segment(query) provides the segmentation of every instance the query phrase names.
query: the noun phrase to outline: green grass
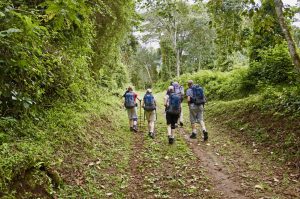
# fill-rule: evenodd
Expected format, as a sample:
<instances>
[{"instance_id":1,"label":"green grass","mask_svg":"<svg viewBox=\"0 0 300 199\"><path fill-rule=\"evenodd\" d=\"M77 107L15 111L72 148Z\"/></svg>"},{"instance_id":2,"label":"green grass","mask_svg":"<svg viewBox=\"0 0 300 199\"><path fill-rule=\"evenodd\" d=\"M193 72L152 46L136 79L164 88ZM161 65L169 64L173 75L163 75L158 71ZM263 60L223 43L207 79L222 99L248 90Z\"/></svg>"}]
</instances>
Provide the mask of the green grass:
<instances>
[{"instance_id":1,"label":"green grass","mask_svg":"<svg viewBox=\"0 0 300 199\"><path fill-rule=\"evenodd\" d=\"M121 108L120 100L108 94L104 94L100 91L95 91L94 95L90 97L89 101L81 101L69 104L61 104L57 103L54 107L46 111L37 118L27 118L20 121L13 121L14 125L9 124L3 125L1 134L8 134L0 147L0 196L6 198L50 197L57 196L61 198L74 197L102 197L109 191L118 196L123 196L120 190L127 183L126 170L128 166L128 160L130 152L131 140L131 134L124 129L125 117L126 115Z\"/></svg>"},{"instance_id":2,"label":"green grass","mask_svg":"<svg viewBox=\"0 0 300 199\"><path fill-rule=\"evenodd\" d=\"M267 149L266 152L272 151L275 153L269 157L275 158L280 158L283 162L288 161L292 161L295 166L299 163L300 154L299 153L300 139L299 116L282 112L278 114L277 110L267 105L271 101L267 102L265 100L265 96L261 95L253 95L246 98L224 102L225 101L214 101L207 104L206 110L206 114L211 123L216 123L228 129L232 129L233 134L252 144L253 141L261 147Z\"/></svg>"},{"instance_id":3,"label":"green grass","mask_svg":"<svg viewBox=\"0 0 300 199\"><path fill-rule=\"evenodd\" d=\"M183 137L179 133L179 129L176 129L175 142L172 146L168 144L167 133L167 127L164 114L163 115L162 101L164 92L155 96L159 102L158 116L158 120L156 123L156 136L154 140L148 137L146 133L147 131L144 126L144 135L145 139L144 143L144 147L140 154L142 161L139 167L140 174L143 176L143 191L147 194L156 198L218 198L212 191L208 193L204 192L205 189L212 190L212 186L209 179L206 177L204 168L199 168L199 161L188 146Z\"/></svg>"},{"instance_id":4,"label":"green grass","mask_svg":"<svg viewBox=\"0 0 300 199\"><path fill-rule=\"evenodd\" d=\"M11 133L7 140L2 140L0 159L1 188L0 193L2 198L51 198L55 197L62 198L126 198L128 194L128 188L132 186L130 165L137 156L142 160L137 167L138 175L142 176L142 187L143 194L156 198L171 198L179 196L186 197L195 197L214 198L214 192L207 193L199 190L212 189L209 179L205 175L204 169L198 167L199 161L188 147L183 139L177 132L175 144L170 146L167 140L165 118L159 109L157 127L157 137L153 140L147 136L147 130L143 126L143 133L137 135L144 139L144 144L137 155L133 147L136 143L135 136L132 132L129 132L127 115L121 104L120 98L114 97L110 94L100 97L101 91L95 91L94 95L86 102L81 101L71 104L57 104L52 108L39 115L38 119L27 118L21 121L14 121L16 126L5 124L6 131ZM159 94L160 108L163 94ZM15 140L11 139L13 134Z\"/></svg>"}]
</instances>

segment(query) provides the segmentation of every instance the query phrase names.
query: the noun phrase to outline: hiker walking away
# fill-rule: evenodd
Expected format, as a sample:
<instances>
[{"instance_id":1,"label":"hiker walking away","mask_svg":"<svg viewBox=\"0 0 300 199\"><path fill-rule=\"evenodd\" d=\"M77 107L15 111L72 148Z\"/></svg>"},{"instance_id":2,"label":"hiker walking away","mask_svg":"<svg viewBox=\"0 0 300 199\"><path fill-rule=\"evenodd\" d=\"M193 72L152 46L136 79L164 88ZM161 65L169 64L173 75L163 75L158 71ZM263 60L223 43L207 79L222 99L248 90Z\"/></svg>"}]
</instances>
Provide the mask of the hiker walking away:
<instances>
[{"instance_id":1,"label":"hiker walking away","mask_svg":"<svg viewBox=\"0 0 300 199\"><path fill-rule=\"evenodd\" d=\"M194 85L192 80L188 80L188 87L189 87L186 93L189 107L190 116L190 120L192 127L192 133L190 136L191 139L195 139L197 138L197 134L196 123L199 123L201 126L203 134L203 137L204 141L208 141L208 133L206 129L203 116L204 110L204 105L206 101L205 94L204 96L203 88L198 85Z\"/></svg>"},{"instance_id":2,"label":"hiker walking away","mask_svg":"<svg viewBox=\"0 0 300 199\"><path fill-rule=\"evenodd\" d=\"M138 117L137 114L137 106L136 99L141 100L137 97L139 96L134 92L133 91L132 87L129 86L125 94L124 95L124 105L127 110L129 120L130 130L133 131L137 132L138 131L137 126Z\"/></svg>"},{"instance_id":3,"label":"hiker walking away","mask_svg":"<svg viewBox=\"0 0 300 199\"><path fill-rule=\"evenodd\" d=\"M168 138L169 144L173 144L175 140L174 132L176 127L175 126L179 118L181 111L181 97L177 94L174 92L174 88L173 86L169 86L168 91L171 94L166 94L164 100L164 104L166 112L167 130L168 134Z\"/></svg>"},{"instance_id":4,"label":"hiker walking away","mask_svg":"<svg viewBox=\"0 0 300 199\"><path fill-rule=\"evenodd\" d=\"M145 94L143 99L142 106L144 109L144 116L145 116L148 123L148 133L151 138L154 138L155 134L154 130L155 126L156 114L156 101L153 95L152 96L152 91L151 89L147 89L146 94Z\"/></svg>"},{"instance_id":5,"label":"hiker walking away","mask_svg":"<svg viewBox=\"0 0 300 199\"><path fill-rule=\"evenodd\" d=\"M184 98L184 88L177 82L173 82L172 85L174 88L174 92L180 96L181 98L181 110L182 110L182 106L182 102ZM177 123L182 127L183 127L183 111L182 111L181 111L180 115L179 119Z\"/></svg>"}]
</instances>

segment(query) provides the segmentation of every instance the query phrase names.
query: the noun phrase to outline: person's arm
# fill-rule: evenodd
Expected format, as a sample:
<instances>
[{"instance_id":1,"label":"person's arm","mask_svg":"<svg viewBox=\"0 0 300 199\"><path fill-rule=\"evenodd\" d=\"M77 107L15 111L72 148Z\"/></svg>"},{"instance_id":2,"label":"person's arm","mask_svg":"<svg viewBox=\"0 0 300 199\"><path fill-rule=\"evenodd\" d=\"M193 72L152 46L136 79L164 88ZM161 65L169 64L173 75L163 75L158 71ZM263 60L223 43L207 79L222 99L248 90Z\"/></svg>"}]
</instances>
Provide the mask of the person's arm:
<instances>
[{"instance_id":1,"label":"person's arm","mask_svg":"<svg viewBox=\"0 0 300 199\"><path fill-rule=\"evenodd\" d=\"M168 96L167 94L164 98L164 106L167 107L168 105Z\"/></svg>"},{"instance_id":2,"label":"person's arm","mask_svg":"<svg viewBox=\"0 0 300 199\"><path fill-rule=\"evenodd\" d=\"M191 96L190 92L191 92L189 88L186 93L188 105L190 105L191 101Z\"/></svg>"},{"instance_id":3,"label":"person's arm","mask_svg":"<svg viewBox=\"0 0 300 199\"><path fill-rule=\"evenodd\" d=\"M140 99L137 93L135 93L136 97L136 99L140 101L141 103L142 99Z\"/></svg>"}]
</instances>

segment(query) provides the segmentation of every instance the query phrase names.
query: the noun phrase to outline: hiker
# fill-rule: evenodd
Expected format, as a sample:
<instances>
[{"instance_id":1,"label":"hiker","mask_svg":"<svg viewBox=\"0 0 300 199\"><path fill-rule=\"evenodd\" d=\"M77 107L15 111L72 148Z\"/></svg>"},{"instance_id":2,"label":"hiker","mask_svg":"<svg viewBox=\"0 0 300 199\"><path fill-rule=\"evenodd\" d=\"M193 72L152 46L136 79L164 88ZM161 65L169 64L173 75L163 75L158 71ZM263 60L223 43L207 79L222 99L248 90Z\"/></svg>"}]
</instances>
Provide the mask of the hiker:
<instances>
[{"instance_id":1,"label":"hiker","mask_svg":"<svg viewBox=\"0 0 300 199\"><path fill-rule=\"evenodd\" d=\"M169 86L168 91L171 94L166 94L164 100L164 104L166 112L167 127L168 137L169 144L173 144L175 140L174 132L176 127L175 125L177 122L179 118L181 111L181 97L177 94L174 92L174 88L173 86Z\"/></svg>"},{"instance_id":2,"label":"hiker","mask_svg":"<svg viewBox=\"0 0 300 199\"><path fill-rule=\"evenodd\" d=\"M174 88L174 92L180 96L181 98L181 111L182 109L182 102L184 98L184 88L177 82L173 82L172 85ZM183 112L182 110L179 118L179 119L177 123L182 127L183 127Z\"/></svg>"},{"instance_id":3,"label":"hiker","mask_svg":"<svg viewBox=\"0 0 300 199\"><path fill-rule=\"evenodd\" d=\"M188 80L188 89L186 92L190 115L190 120L192 128L192 133L190 136L191 139L195 139L197 138L197 134L196 123L200 123L202 129L204 142L208 140L208 133L206 129L203 116L204 110L204 105L206 101L205 94L204 96L203 88L198 85L194 85L192 80Z\"/></svg>"},{"instance_id":4,"label":"hiker","mask_svg":"<svg viewBox=\"0 0 300 199\"><path fill-rule=\"evenodd\" d=\"M151 138L154 138L155 134L154 130L156 117L156 101L153 95L152 96L152 91L151 89L147 89L146 94L145 94L143 99L142 106L144 109L144 118L145 116L148 123L148 133Z\"/></svg>"},{"instance_id":5,"label":"hiker","mask_svg":"<svg viewBox=\"0 0 300 199\"><path fill-rule=\"evenodd\" d=\"M173 86L174 90L174 92L180 96L181 98L181 104L184 98L184 88L177 82L171 81L170 86ZM179 118L175 125L177 128L178 124L177 126L178 123L182 128L183 126L183 112L182 110ZM168 89L166 94L169 95L170 95L170 93L169 89ZM181 111L182 109L182 103L181 105Z\"/></svg>"},{"instance_id":6,"label":"hiker","mask_svg":"<svg viewBox=\"0 0 300 199\"><path fill-rule=\"evenodd\" d=\"M125 100L124 101L124 105L127 110L129 120L130 130L130 131L134 131L136 132L138 131L137 126L138 117L137 114L137 105L136 100L137 98L140 102L141 101L138 97L138 95L134 92L133 91L132 87L129 86L127 90L124 95L123 94Z\"/></svg>"}]
</instances>

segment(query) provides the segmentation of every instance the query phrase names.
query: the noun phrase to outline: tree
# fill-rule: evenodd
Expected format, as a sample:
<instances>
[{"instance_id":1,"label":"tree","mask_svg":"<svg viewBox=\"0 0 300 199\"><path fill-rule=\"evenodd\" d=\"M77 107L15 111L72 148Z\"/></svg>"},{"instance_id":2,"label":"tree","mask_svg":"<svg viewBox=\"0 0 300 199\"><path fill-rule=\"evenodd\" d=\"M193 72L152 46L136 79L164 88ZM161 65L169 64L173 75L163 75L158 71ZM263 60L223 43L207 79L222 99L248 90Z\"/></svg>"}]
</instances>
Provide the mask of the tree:
<instances>
[{"instance_id":1,"label":"tree","mask_svg":"<svg viewBox=\"0 0 300 199\"><path fill-rule=\"evenodd\" d=\"M132 56L131 62L129 65L129 73L131 81L137 88L141 88L150 87L157 81L157 66L159 65L160 59L157 50L156 50L152 48L146 48L139 46L138 45L135 55Z\"/></svg>"},{"instance_id":2,"label":"tree","mask_svg":"<svg viewBox=\"0 0 300 199\"><path fill-rule=\"evenodd\" d=\"M206 7L202 2L198 3L190 6L190 11L188 17L186 18L186 22L184 28L187 33L186 38L182 44L183 53L182 58L182 72L191 72L198 71L202 69L210 69L214 68L214 61L216 58L216 46L214 41L216 38L216 34L215 29L211 27L211 17L210 17Z\"/></svg>"},{"instance_id":3,"label":"tree","mask_svg":"<svg viewBox=\"0 0 300 199\"><path fill-rule=\"evenodd\" d=\"M249 56L250 62L258 61L261 59L260 54L260 50L265 50L269 48L274 48L278 44L282 44L284 41L284 36L277 19L276 18L276 13L273 0L263 0L261 6L257 7L251 18L251 34L249 40L248 46L249 50Z\"/></svg>"},{"instance_id":4,"label":"tree","mask_svg":"<svg viewBox=\"0 0 300 199\"><path fill-rule=\"evenodd\" d=\"M181 58L183 50L180 44L186 37L186 32L183 25L187 20L189 9L187 2L183 0L178 1L172 0L159 0L155 1L147 0L144 7L148 10L144 15L146 23L143 28L148 32L147 36L150 38L157 38L157 40L166 42L170 44L172 49L175 55L175 74L170 74L172 77L176 75L178 77L181 73Z\"/></svg>"},{"instance_id":5,"label":"tree","mask_svg":"<svg viewBox=\"0 0 300 199\"><path fill-rule=\"evenodd\" d=\"M285 18L283 12L283 4L281 0L274 0L276 13L278 18L279 23L286 40L288 44L289 52L294 64L296 69L300 72L300 58L297 52L295 43L294 42L288 26L285 20Z\"/></svg>"},{"instance_id":6,"label":"tree","mask_svg":"<svg viewBox=\"0 0 300 199\"><path fill-rule=\"evenodd\" d=\"M248 11L252 11L250 5L254 4L254 2L247 0L210 0L207 4L209 12L211 13L212 19L212 26L215 28L217 36L215 39L215 42L217 46L216 50L217 56L218 68L222 70L230 70L232 65L232 61L230 57L234 52L238 51L242 52L245 47L246 49L246 42L248 38L249 34L249 24Z\"/></svg>"}]
</instances>

